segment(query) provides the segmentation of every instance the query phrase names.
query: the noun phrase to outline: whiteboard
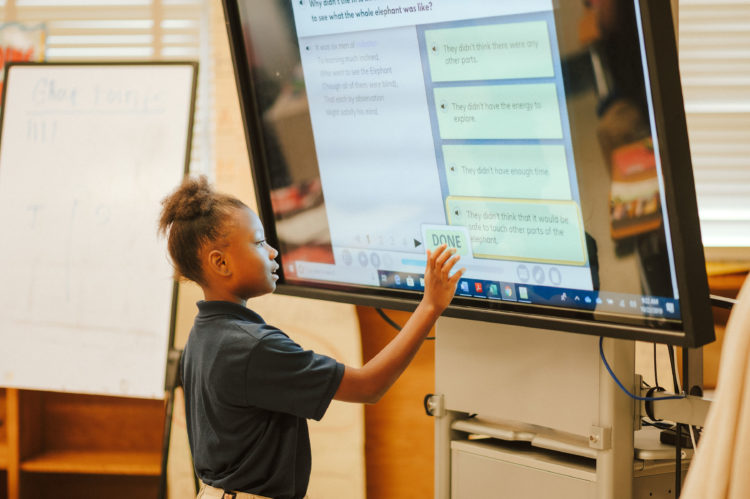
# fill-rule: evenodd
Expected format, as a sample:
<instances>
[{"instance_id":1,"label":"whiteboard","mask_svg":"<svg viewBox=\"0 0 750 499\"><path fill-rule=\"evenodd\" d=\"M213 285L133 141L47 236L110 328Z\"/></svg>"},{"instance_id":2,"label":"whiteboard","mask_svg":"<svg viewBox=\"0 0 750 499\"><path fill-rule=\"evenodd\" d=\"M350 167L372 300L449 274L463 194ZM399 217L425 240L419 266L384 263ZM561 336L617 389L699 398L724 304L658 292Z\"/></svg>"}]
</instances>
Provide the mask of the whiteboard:
<instances>
[{"instance_id":1,"label":"whiteboard","mask_svg":"<svg viewBox=\"0 0 750 499\"><path fill-rule=\"evenodd\" d=\"M188 161L197 68L195 63L142 64L9 64L5 82L0 141L0 386L145 398L163 398L167 352L171 336L174 277L164 240L156 235L161 200L181 182Z\"/></svg>"}]
</instances>

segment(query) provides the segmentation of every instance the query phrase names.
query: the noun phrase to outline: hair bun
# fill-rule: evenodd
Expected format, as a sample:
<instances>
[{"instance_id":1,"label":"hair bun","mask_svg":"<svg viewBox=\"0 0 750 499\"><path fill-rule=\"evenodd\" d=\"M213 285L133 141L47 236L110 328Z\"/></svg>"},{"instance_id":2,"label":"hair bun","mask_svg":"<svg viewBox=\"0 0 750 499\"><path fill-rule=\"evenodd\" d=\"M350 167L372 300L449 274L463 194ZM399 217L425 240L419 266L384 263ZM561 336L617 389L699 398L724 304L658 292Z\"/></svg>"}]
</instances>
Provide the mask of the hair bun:
<instances>
[{"instance_id":1,"label":"hair bun","mask_svg":"<svg viewBox=\"0 0 750 499\"><path fill-rule=\"evenodd\" d=\"M190 177L185 178L179 187L162 201L163 208L159 226L159 231L165 233L170 225L176 221L191 221L210 214L217 202L216 194L205 176L202 175L196 178Z\"/></svg>"},{"instance_id":2,"label":"hair bun","mask_svg":"<svg viewBox=\"0 0 750 499\"><path fill-rule=\"evenodd\" d=\"M182 184L178 190L178 201L175 207L175 220L191 220L210 213L216 202L215 195L205 176L202 176L197 179L188 179Z\"/></svg>"}]
</instances>

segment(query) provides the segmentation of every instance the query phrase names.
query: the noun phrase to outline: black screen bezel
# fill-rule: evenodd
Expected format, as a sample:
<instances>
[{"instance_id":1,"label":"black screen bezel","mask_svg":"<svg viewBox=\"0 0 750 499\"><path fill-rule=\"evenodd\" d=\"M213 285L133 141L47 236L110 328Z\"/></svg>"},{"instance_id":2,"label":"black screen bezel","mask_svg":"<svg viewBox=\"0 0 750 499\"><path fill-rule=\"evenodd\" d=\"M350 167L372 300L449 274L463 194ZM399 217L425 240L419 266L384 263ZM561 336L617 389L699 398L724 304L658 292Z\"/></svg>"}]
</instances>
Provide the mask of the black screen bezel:
<instances>
[{"instance_id":1,"label":"black screen bezel","mask_svg":"<svg viewBox=\"0 0 750 499\"><path fill-rule=\"evenodd\" d=\"M636 1L636 11L641 17L658 145L661 158L666 203L682 317L682 322L632 317L538 305L456 297L443 314L452 317L618 338L671 344L688 347L697 347L711 342L715 339L687 132L675 39L670 0ZM270 195L270 181L262 137L262 124L259 116L252 70L248 62L248 49L240 20L239 0L222 0L229 39L259 213L270 244L279 248ZM277 291L281 294L368 306L410 311L416 308L422 293L395 289L317 282L286 282L281 264Z\"/></svg>"}]
</instances>

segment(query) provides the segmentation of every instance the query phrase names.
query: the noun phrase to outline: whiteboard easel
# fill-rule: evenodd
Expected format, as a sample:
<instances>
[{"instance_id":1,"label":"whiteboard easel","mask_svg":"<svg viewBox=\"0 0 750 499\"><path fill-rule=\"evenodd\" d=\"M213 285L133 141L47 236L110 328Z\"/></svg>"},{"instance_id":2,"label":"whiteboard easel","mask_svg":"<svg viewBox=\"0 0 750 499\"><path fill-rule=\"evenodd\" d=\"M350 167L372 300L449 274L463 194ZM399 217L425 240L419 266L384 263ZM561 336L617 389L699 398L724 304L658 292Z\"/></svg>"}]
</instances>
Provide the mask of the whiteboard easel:
<instances>
[{"instance_id":1,"label":"whiteboard easel","mask_svg":"<svg viewBox=\"0 0 750 499\"><path fill-rule=\"evenodd\" d=\"M167 353L173 338L176 287L164 243L156 235L161 200L178 185L188 168L197 75L197 63L173 63L109 63L11 64L7 66L0 129L0 328L0 386L157 399L163 398Z\"/></svg>"}]
</instances>

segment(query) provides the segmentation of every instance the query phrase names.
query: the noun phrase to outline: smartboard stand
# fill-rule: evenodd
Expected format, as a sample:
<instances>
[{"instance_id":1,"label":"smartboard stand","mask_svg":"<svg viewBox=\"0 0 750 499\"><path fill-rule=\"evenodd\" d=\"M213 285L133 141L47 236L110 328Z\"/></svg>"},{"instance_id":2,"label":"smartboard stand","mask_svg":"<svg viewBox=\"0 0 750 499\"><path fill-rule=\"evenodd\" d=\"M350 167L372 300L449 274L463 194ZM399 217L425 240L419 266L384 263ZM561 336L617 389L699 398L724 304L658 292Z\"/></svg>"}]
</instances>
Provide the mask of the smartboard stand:
<instances>
[{"instance_id":1,"label":"smartboard stand","mask_svg":"<svg viewBox=\"0 0 750 499\"><path fill-rule=\"evenodd\" d=\"M435 499L447 499L513 497L541 497L614 499L637 497L675 497L674 449L656 441L642 441L644 432L640 431L640 407L616 386L600 359L597 337L441 317L437 324L435 397L430 405L435 416ZM608 338L603 343L604 352L612 369L627 389L634 393L640 382L635 373L635 342ZM682 459L682 467L686 471L687 459Z\"/></svg>"}]
</instances>

